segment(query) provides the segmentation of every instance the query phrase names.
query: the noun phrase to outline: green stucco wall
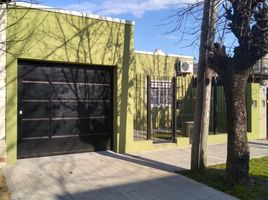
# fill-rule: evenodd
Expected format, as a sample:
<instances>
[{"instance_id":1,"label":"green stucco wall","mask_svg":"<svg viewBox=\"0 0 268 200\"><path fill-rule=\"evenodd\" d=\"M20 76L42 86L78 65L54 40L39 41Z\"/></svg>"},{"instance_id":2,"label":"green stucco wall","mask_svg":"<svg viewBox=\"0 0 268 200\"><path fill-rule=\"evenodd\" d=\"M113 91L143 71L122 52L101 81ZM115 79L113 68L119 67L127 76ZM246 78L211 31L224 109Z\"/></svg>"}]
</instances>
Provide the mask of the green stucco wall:
<instances>
[{"instance_id":1,"label":"green stucco wall","mask_svg":"<svg viewBox=\"0 0 268 200\"><path fill-rule=\"evenodd\" d=\"M248 132L249 132L248 137L250 139L259 139L259 121L258 121L260 105L259 97L260 93L260 85L257 83L251 83L253 84L248 84L247 89L248 90L247 97L247 102L248 120L249 129ZM255 103L256 101L256 105Z\"/></svg>"},{"instance_id":2,"label":"green stucco wall","mask_svg":"<svg viewBox=\"0 0 268 200\"><path fill-rule=\"evenodd\" d=\"M147 75L156 76L160 76L171 77L175 75L175 65L176 61L180 60L187 61L192 61L193 63L193 57L173 56L157 54L143 53L137 53L136 51L135 56L135 65L134 70L135 74Z\"/></svg>"},{"instance_id":3,"label":"green stucco wall","mask_svg":"<svg viewBox=\"0 0 268 200\"><path fill-rule=\"evenodd\" d=\"M15 9L9 8L8 13L8 23L7 36L8 40L7 47L7 106L6 121L7 163L11 164L16 161L17 151L17 69L18 59L24 59L85 64L103 65L112 67L114 70L114 111L114 151L123 153L125 145L125 134L130 127L129 120L131 121L129 101L129 87L131 87L134 46L133 41L133 25L83 17L40 10L24 8Z\"/></svg>"}]
</instances>

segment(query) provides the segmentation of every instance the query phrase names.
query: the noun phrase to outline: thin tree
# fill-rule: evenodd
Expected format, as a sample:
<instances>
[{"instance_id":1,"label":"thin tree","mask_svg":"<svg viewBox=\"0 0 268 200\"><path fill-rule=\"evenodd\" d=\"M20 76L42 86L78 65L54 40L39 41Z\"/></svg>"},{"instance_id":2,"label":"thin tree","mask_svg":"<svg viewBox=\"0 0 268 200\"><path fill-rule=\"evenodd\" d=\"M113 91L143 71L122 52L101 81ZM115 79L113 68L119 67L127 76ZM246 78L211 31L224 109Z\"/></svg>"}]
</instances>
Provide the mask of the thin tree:
<instances>
[{"instance_id":1,"label":"thin tree","mask_svg":"<svg viewBox=\"0 0 268 200\"><path fill-rule=\"evenodd\" d=\"M206 112L206 104L204 104L205 100L204 95L206 92L205 79L207 78L206 75L207 67L206 69L207 63L207 53L208 55L207 49L209 38L210 28L210 24L211 8L210 10L211 4L211 0L205 0L204 3L203 15L201 27L201 35L200 40L199 55L197 75L197 86L196 93L197 91L195 108L194 123L194 131L192 144L191 163L191 170L199 170L205 165L206 149L204 145L201 145L203 140L203 134L207 126L206 121L206 116L202 115ZM200 165L201 163L205 164L202 167Z\"/></svg>"},{"instance_id":2,"label":"thin tree","mask_svg":"<svg viewBox=\"0 0 268 200\"><path fill-rule=\"evenodd\" d=\"M217 0L204 0L203 20L202 18L201 34L199 52L198 70L197 83L197 90L195 110L194 127L194 131L192 148L191 161L191 169L196 170L203 171L207 166L207 141L209 129L210 108L211 102L211 84L213 72L208 66L208 51L207 47L212 45L214 43L215 33L215 28L217 13Z\"/></svg>"}]
</instances>

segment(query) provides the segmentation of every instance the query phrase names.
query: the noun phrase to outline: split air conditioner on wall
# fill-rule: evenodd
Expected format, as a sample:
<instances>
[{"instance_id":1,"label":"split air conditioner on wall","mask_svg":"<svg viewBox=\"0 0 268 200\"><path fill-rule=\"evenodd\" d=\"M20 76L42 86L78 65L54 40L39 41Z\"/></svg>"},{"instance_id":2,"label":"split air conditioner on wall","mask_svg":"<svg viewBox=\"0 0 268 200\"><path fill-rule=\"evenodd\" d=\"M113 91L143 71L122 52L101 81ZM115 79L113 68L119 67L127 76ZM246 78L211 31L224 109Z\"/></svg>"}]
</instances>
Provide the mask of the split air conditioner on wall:
<instances>
[{"instance_id":1,"label":"split air conditioner on wall","mask_svg":"<svg viewBox=\"0 0 268 200\"><path fill-rule=\"evenodd\" d=\"M179 60L181 61L177 61L175 65L176 69L174 70L176 70L176 74L178 75L187 73L191 73L192 75L193 71L193 62L191 61L183 61Z\"/></svg>"}]
</instances>

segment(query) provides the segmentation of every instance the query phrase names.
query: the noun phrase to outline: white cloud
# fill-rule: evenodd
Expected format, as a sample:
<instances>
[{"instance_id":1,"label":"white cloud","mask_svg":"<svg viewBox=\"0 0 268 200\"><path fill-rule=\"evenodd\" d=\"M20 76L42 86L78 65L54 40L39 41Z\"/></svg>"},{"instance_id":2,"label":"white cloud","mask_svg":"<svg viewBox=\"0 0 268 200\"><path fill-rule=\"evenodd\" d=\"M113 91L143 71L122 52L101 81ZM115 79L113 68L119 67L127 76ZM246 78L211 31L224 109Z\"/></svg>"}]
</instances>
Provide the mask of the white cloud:
<instances>
[{"instance_id":1,"label":"white cloud","mask_svg":"<svg viewBox=\"0 0 268 200\"><path fill-rule=\"evenodd\" d=\"M115 16L121 14L131 14L137 17L142 17L144 13L151 11L155 11L162 10L166 9L173 5L180 3L192 3L197 1L195 0L127 0L129 1L123 0L104 0L97 3L93 3L88 0L84 0L86 1L79 3L81 4L74 4L68 5L63 8L67 9L71 9L74 10L81 11L98 14L103 15L108 15Z\"/></svg>"}]
</instances>

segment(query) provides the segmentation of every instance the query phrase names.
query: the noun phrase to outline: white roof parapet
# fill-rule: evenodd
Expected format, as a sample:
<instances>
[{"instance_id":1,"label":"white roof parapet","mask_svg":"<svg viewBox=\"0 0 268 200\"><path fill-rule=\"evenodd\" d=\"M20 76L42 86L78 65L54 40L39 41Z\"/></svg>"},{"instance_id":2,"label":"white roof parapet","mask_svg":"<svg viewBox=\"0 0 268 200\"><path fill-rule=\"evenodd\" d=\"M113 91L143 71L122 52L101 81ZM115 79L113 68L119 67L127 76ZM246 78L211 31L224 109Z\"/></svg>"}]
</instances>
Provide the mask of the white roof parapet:
<instances>
[{"instance_id":1,"label":"white roof parapet","mask_svg":"<svg viewBox=\"0 0 268 200\"><path fill-rule=\"evenodd\" d=\"M141 54L157 55L167 56L181 58L190 59L194 59L194 56L179 55L177 54L166 54L168 53L162 54L157 54L154 52L144 51L136 50L133 52Z\"/></svg>"},{"instance_id":2,"label":"white roof parapet","mask_svg":"<svg viewBox=\"0 0 268 200\"><path fill-rule=\"evenodd\" d=\"M35 9L38 9L48 11L59 13L72 15L76 16L85 17L89 18L96 19L113 22L120 23L124 24L135 25L135 21L128 20L115 18L103 16L93 14L84 12L77 11L64 9L56 8L51 7L37 4L22 2L12 2L8 4L11 5L17 6L24 7Z\"/></svg>"}]
</instances>

